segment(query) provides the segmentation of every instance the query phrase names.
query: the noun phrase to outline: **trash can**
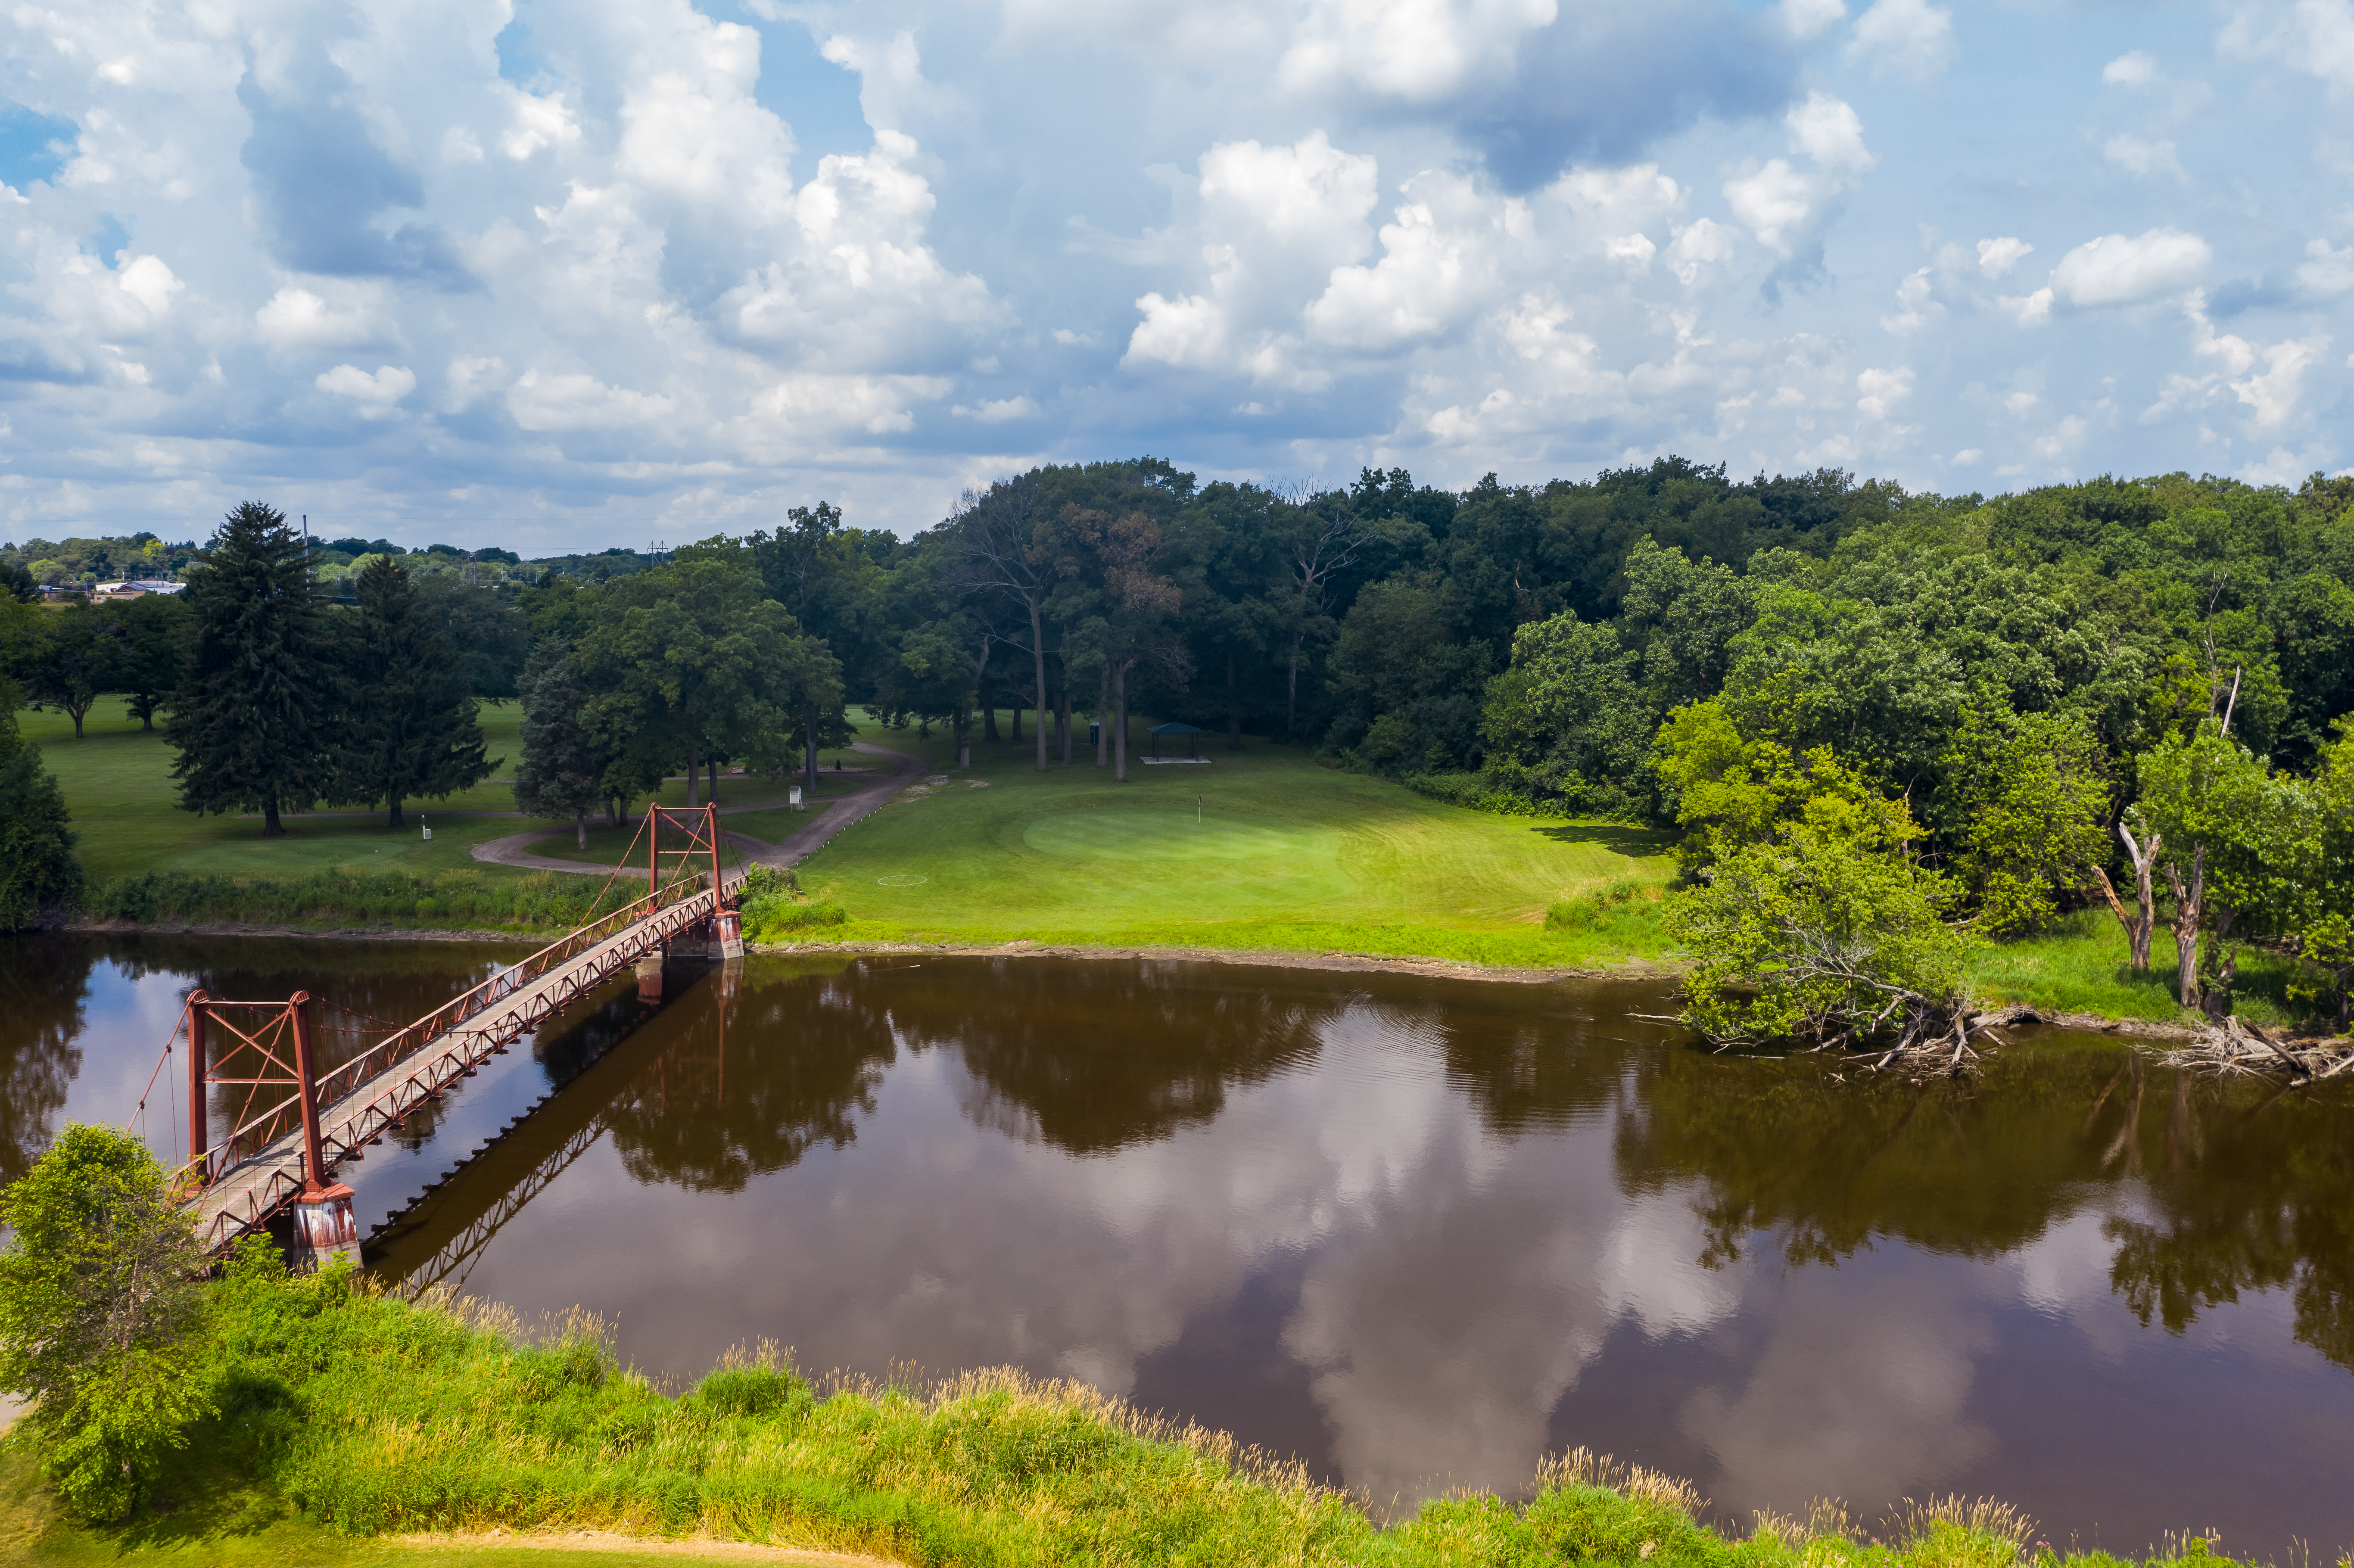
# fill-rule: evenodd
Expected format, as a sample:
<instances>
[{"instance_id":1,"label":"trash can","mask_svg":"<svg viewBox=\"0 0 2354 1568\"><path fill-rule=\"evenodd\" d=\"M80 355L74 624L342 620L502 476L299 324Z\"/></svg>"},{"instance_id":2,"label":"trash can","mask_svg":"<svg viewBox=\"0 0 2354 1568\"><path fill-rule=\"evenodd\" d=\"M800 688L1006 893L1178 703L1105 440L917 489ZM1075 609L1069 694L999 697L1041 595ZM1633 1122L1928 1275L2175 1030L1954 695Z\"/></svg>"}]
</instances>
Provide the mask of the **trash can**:
<instances>
[{"instance_id":1,"label":"trash can","mask_svg":"<svg viewBox=\"0 0 2354 1568\"><path fill-rule=\"evenodd\" d=\"M1090 721L1088 736L1088 745L1092 747L1099 745L1101 738L1101 721Z\"/></svg>"}]
</instances>

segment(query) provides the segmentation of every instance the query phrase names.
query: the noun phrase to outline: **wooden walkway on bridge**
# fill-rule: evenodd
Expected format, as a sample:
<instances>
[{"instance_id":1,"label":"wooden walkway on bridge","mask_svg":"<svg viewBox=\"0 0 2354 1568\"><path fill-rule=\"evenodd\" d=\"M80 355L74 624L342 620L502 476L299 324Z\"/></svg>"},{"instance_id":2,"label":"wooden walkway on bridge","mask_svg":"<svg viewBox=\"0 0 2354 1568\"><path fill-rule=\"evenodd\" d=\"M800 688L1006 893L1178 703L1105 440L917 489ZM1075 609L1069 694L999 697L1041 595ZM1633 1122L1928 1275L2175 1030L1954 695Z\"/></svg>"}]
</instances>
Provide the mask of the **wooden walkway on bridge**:
<instances>
[{"instance_id":1,"label":"wooden walkway on bridge","mask_svg":"<svg viewBox=\"0 0 2354 1568\"><path fill-rule=\"evenodd\" d=\"M714 928L743 872L724 873L718 864L716 813L663 809L649 815L655 831L648 863L654 891L591 922L331 1069L312 1071L305 994L284 1003L215 1002L197 991L187 1004L193 1154L177 1179L194 1190L186 1201L202 1245L224 1250L301 1199L306 1214L344 1163L563 1008L681 938ZM208 1147L202 1116L208 1086L249 1086L244 1120ZM663 851L656 817L691 819L686 848ZM237 1037L217 1065L207 1059L207 1026ZM237 1026L231 1008L268 1009L270 1020L252 1032ZM251 1088L264 1085L290 1088L293 1093L256 1112ZM660 856L701 863L663 886ZM340 1221L350 1224L349 1191L344 1192ZM252 1076L219 1076L231 1066Z\"/></svg>"}]
</instances>

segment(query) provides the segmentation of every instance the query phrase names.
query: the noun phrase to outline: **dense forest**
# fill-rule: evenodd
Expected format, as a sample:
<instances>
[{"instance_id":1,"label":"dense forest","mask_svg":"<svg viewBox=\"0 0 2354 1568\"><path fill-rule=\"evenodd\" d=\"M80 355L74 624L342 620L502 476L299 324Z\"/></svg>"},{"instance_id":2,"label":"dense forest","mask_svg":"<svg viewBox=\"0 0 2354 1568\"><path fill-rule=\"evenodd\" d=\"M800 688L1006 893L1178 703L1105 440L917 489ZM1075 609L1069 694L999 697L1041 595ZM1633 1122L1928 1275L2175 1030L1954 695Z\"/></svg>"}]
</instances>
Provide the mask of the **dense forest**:
<instances>
[{"instance_id":1,"label":"dense forest","mask_svg":"<svg viewBox=\"0 0 2354 1568\"><path fill-rule=\"evenodd\" d=\"M266 555L299 628L282 637L289 715L318 697L318 726L274 765L283 798L399 800L478 768L451 728L419 720L355 765L355 729L330 744L331 712L378 706L401 660L443 672L402 688L418 715L521 694L527 709L519 793L551 818L621 810L663 776L734 762L785 772L843 736L845 708L1033 747L1040 768L1089 760L1124 778L1126 724L1110 724L1097 756L1074 756L1087 719L1137 713L1284 741L1468 807L1679 825L1695 885L1802 880L1835 862L1896 867L1889 885L1845 890L1891 921L1999 936L2031 931L2087 901L2115 909L2142 967L2162 913L2170 911L2185 1006L2229 984L2229 943L2258 941L2303 957L2341 999L2354 962L2354 480L2315 477L2296 492L2208 477L2109 478L1996 497L1922 495L1835 471L1745 481L1672 457L1575 482L1438 491L1395 469L1314 494L1207 482L1157 459L1040 468L967 494L941 524L909 539L858 527L830 505L794 509L776 528L671 551L522 563L502 550L401 552L383 540L298 541L281 519L228 552ZM140 715L175 708L192 805L260 799L186 748L201 747L207 576L227 570L228 529L192 559L188 601L50 607L11 621L9 666L31 700L81 712L101 691L122 691ZM1738 929L1693 932L1738 948Z\"/></svg>"}]
</instances>

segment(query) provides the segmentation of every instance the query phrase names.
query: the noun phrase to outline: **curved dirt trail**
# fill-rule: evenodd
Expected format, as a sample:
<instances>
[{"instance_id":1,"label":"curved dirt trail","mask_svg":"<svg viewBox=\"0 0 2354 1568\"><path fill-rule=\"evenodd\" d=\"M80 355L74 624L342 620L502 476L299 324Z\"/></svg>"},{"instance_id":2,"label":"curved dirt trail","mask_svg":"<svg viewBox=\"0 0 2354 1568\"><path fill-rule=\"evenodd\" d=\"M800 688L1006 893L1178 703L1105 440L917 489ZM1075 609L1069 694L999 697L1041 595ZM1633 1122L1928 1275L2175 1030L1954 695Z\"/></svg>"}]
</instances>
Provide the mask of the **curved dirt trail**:
<instances>
[{"instance_id":1,"label":"curved dirt trail","mask_svg":"<svg viewBox=\"0 0 2354 1568\"><path fill-rule=\"evenodd\" d=\"M864 742L852 742L852 750L892 761L891 771L862 782L851 793L812 805L809 822L779 842L771 843L745 834L727 832L726 839L756 863L783 868L794 865L837 833L877 809L900 785L906 776L924 766L920 758ZM610 865L559 859L530 853L528 845L562 832L561 823L544 823L532 829L472 845L470 852L474 860L520 868L603 875L614 871ZM722 819L734 812L776 810L773 805L720 807Z\"/></svg>"}]
</instances>

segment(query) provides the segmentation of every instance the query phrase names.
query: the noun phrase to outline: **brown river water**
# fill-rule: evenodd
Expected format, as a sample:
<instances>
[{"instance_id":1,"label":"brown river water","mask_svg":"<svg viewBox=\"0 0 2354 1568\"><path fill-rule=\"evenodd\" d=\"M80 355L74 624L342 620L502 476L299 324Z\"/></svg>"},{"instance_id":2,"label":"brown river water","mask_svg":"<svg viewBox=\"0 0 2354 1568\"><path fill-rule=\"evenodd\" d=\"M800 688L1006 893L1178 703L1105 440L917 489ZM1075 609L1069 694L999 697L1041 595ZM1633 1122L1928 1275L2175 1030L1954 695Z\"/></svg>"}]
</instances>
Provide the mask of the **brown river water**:
<instances>
[{"instance_id":1,"label":"brown river water","mask_svg":"<svg viewBox=\"0 0 2354 1568\"><path fill-rule=\"evenodd\" d=\"M1545 1451L1584 1445L1694 1479L1727 1520L1835 1495L1867 1520L1908 1496L1988 1494L2023 1507L2051 1542L2137 1552L2172 1531L2216 1531L2235 1553L2327 1563L2354 1543L2354 1094L2192 1081L2098 1035L2030 1035L1968 1085L1872 1083L1822 1061L1714 1057L1638 1014L1666 1010L1662 984L1595 981L1534 986L1236 965L896 956L671 968L659 1004L623 981L565 1016L351 1169L370 1266L388 1277L439 1279L535 1315L586 1306L609 1320L622 1357L660 1379L688 1381L735 1343L774 1337L806 1368L870 1374L1002 1363L1086 1380L1149 1408L1232 1430L1387 1507L1461 1485L1518 1490ZM524 950L397 943L44 937L0 945L0 1176L13 1177L66 1120L130 1118L188 989L260 999L304 989L353 1012L405 1021ZM176 1114L160 1085L144 1125L163 1152Z\"/></svg>"}]
</instances>

